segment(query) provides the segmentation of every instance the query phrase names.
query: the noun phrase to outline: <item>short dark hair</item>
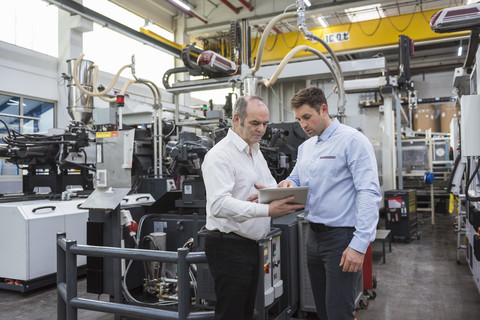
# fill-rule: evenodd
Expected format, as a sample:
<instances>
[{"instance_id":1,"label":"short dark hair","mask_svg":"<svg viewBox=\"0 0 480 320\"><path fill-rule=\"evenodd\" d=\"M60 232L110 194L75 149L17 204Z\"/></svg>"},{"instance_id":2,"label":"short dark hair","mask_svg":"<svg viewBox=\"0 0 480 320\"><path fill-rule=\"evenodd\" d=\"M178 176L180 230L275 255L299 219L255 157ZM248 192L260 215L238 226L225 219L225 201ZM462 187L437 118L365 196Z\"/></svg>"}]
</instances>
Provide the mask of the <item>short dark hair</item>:
<instances>
[{"instance_id":1,"label":"short dark hair","mask_svg":"<svg viewBox=\"0 0 480 320\"><path fill-rule=\"evenodd\" d=\"M246 109L249 101L254 100L258 100L264 103L265 103L264 99L262 97L258 96L241 96L236 102L233 113L233 115L238 114L238 115L240 119L240 125L242 126L244 125L244 121L247 115Z\"/></svg>"},{"instance_id":2,"label":"short dark hair","mask_svg":"<svg viewBox=\"0 0 480 320\"><path fill-rule=\"evenodd\" d=\"M294 110L301 107L301 106L306 104L315 109L320 114L320 108L323 104L327 104L327 99L326 101L325 95L322 89L315 87L310 87L301 90L294 95L290 100L290 104L292 109Z\"/></svg>"}]
</instances>

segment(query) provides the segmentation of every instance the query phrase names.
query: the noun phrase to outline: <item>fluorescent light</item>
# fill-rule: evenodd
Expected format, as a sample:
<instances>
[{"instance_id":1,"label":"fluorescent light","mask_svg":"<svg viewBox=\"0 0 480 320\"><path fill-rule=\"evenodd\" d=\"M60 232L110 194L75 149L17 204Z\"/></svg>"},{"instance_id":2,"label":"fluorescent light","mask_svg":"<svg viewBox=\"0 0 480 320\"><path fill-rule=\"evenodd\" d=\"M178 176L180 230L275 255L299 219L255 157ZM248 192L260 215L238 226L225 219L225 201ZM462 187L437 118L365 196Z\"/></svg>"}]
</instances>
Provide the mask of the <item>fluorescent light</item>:
<instances>
[{"instance_id":1,"label":"fluorescent light","mask_svg":"<svg viewBox=\"0 0 480 320\"><path fill-rule=\"evenodd\" d=\"M173 2L181 7L186 10L189 11L191 10L190 6L183 2L179 0L172 0Z\"/></svg>"},{"instance_id":2,"label":"fluorescent light","mask_svg":"<svg viewBox=\"0 0 480 320\"><path fill-rule=\"evenodd\" d=\"M304 0L305 5L308 7L312 6L311 5L311 4L310 0Z\"/></svg>"},{"instance_id":3,"label":"fluorescent light","mask_svg":"<svg viewBox=\"0 0 480 320\"><path fill-rule=\"evenodd\" d=\"M317 19L321 26L325 28L326 27L328 27L328 24L324 18L320 16L318 16Z\"/></svg>"},{"instance_id":4,"label":"fluorescent light","mask_svg":"<svg viewBox=\"0 0 480 320\"><path fill-rule=\"evenodd\" d=\"M463 48L461 44L458 48L458 55L459 57L462 56L463 50Z\"/></svg>"},{"instance_id":5,"label":"fluorescent light","mask_svg":"<svg viewBox=\"0 0 480 320\"><path fill-rule=\"evenodd\" d=\"M345 11L351 22L356 22L370 20L377 19L385 17L385 15L382 8L381 9L381 4L376 4L372 5L364 6L353 8L345 9Z\"/></svg>"}]
</instances>

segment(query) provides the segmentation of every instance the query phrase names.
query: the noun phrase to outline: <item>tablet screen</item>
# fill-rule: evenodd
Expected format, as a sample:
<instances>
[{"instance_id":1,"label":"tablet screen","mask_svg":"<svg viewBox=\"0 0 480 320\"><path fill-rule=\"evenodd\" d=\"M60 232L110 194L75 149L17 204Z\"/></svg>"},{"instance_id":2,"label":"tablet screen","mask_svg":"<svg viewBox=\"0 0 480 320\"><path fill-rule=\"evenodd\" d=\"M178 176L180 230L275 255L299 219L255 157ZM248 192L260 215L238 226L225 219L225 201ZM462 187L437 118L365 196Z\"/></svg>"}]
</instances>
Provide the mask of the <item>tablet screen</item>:
<instances>
[{"instance_id":1,"label":"tablet screen","mask_svg":"<svg viewBox=\"0 0 480 320\"><path fill-rule=\"evenodd\" d=\"M290 196L294 196L292 203L306 204L307 197L308 193L308 187L293 187L289 188L269 188L259 189L258 197L259 203L264 203L268 204L272 201L284 198Z\"/></svg>"}]
</instances>

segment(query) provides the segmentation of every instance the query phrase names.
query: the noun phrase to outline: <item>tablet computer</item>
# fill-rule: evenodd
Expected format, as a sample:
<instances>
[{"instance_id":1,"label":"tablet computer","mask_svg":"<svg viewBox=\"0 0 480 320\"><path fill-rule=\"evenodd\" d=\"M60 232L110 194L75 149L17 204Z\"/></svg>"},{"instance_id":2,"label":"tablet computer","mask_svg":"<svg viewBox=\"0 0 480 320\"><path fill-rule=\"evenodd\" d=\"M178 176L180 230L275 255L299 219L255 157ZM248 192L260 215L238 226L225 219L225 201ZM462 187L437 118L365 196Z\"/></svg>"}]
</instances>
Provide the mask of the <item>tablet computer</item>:
<instances>
[{"instance_id":1,"label":"tablet computer","mask_svg":"<svg viewBox=\"0 0 480 320\"><path fill-rule=\"evenodd\" d=\"M258 195L258 199L259 203L263 203L267 204L272 201L284 198L290 196L294 196L292 203L306 204L308 192L309 187L292 187L288 188L269 188L259 189Z\"/></svg>"}]
</instances>

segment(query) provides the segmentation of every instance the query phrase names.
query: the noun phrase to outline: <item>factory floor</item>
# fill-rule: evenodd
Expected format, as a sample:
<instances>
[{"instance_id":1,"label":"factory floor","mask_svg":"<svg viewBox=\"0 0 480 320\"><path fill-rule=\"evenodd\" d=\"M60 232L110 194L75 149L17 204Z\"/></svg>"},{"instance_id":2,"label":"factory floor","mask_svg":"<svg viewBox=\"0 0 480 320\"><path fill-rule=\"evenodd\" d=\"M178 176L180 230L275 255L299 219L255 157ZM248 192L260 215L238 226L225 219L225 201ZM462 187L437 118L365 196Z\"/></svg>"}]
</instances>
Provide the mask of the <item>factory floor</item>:
<instances>
[{"instance_id":1,"label":"factory floor","mask_svg":"<svg viewBox=\"0 0 480 320\"><path fill-rule=\"evenodd\" d=\"M456 234L454 230L454 218L448 214L435 214L436 228L432 228L429 217L421 217L419 227L421 237L409 243L398 239L392 243L392 252L388 252L388 244L385 265L382 260L382 243L373 243L373 274L376 278L376 298L369 301L367 309L358 310L357 319L362 320L433 319L437 320L478 319L480 312L480 293L474 283L471 272L466 262L464 253L461 254L460 264L457 264L456 253ZM0 320L49 320L56 319L56 287L52 287L24 294L0 289ZM78 320L102 320L113 319L112 315L79 309ZM90 299L97 299L96 295L85 293L86 279L80 279L78 283L79 296ZM295 317L315 319L313 314L299 314ZM107 300L106 295L102 295L99 300Z\"/></svg>"}]
</instances>

